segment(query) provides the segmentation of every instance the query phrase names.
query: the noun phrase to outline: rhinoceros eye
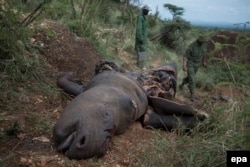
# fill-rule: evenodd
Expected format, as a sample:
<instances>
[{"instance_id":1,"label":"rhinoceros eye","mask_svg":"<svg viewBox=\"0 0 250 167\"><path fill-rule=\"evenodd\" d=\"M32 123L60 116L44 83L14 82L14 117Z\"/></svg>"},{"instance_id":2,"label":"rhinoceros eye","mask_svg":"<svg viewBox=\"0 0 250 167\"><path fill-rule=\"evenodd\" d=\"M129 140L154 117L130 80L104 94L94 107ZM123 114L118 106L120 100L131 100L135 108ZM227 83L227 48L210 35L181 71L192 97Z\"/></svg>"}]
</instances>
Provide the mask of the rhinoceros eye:
<instances>
[{"instance_id":1,"label":"rhinoceros eye","mask_svg":"<svg viewBox=\"0 0 250 167\"><path fill-rule=\"evenodd\" d=\"M110 120L111 119L112 119L113 114L109 107L106 105L105 104L105 109L102 114L104 119L104 122L106 122Z\"/></svg>"}]
</instances>

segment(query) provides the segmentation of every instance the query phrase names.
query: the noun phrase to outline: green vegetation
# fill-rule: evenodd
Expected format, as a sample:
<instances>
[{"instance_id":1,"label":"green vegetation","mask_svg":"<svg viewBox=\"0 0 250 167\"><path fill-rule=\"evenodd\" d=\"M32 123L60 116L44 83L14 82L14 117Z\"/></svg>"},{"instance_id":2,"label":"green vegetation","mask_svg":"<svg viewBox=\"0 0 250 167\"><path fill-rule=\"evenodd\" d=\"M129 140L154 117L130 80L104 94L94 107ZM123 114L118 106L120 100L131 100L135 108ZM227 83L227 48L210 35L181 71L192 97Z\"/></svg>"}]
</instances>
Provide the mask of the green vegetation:
<instances>
[{"instance_id":1,"label":"green vegetation","mask_svg":"<svg viewBox=\"0 0 250 167\"><path fill-rule=\"evenodd\" d=\"M88 38L96 47L103 59L109 59L121 65L125 62L122 52L125 52L131 55L135 55L134 48L135 19L140 10L136 7L122 4L118 1L106 0L76 0L26 1L25 4L11 0L0 7L0 94L0 114L6 112L25 111L27 106L17 99L20 93L30 96L40 93L47 97L47 100L52 101L59 98L58 92L52 83L53 75L47 71L44 64L44 60L39 51L39 46L30 43L29 40L33 32L29 25L45 19L56 22L64 26L79 36ZM153 148L149 150L140 157L138 157L143 166L178 166L196 167L205 166L226 166L225 158L226 150L233 150L250 149L250 134L245 134L243 128L249 129L250 106L249 101L250 99L244 96L249 91L250 77L249 78L250 67L248 63L242 63L242 61L233 61L229 59L217 58L210 56L209 61L209 66L205 69L201 69L197 75L197 84L198 88L206 88L210 89L219 85L227 84L231 85L236 89L242 90L242 95L231 102L218 106L214 106L208 99L206 104L209 112L211 112L210 119L204 124L199 126L188 135L181 132L171 133L167 137L160 134L155 137ZM151 67L155 60L159 60L159 65L169 62L176 62L180 72L178 80L182 79L184 74L181 70L182 55L184 50L190 42L196 38L202 32L210 36L216 33L215 31L190 26L188 22L179 18L179 20L159 20L156 15L149 16L149 39L162 39L160 40L151 40L149 43L147 66ZM50 123L43 119L39 120L30 120L35 129L46 131L51 127L51 122ZM41 13L27 24L21 24L25 19L28 14L33 12L39 4L42 4ZM237 39L245 45L238 45L239 49L249 46L250 37L243 34ZM49 38L53 38L57 34L52 30L48 30L47 34ZM216 44L216 49L220 49L224 46L220 44ZM176 16L180 16L184 13L180 13Z\"/></svg>"},{"instance_id":2,"label":"green vegetation","mask_svg":"<svg viewBox=\"0 0 250 167\"><path fill-rule=\"evenodd\" d=\"M177 132L177 135L173 134L170 134L171 137L165 137L159 134L154 141L154 147L143 156L146 166L185 166L189 167L226 166L226 150L244 150L249 149L249 145L245 145L242 143L248 143L249 136L245 138L242 127L243 126L241 114L245 113L250 110L247 108L243 109L238 106L237 102L232 102L232 103L214 108L212 104L207 104L213 112L211 113L210 118L206 123L199 126L194 129L191 134L185 134L181 132Z\"/></svg>"},{"instance_id":3,"label":"green vegetation","mask_svg":"<svg viewBox=\"0 0 250 167\"><path fill-rule=\"evenodd\" d=\"M169 10L173 17L173 21L174 20L178 17L179 17L183 16L184 10L184 8L176 6L177 5L169 4L164 4L163 6L167 9Z\"/></svg>"}]
</instances>

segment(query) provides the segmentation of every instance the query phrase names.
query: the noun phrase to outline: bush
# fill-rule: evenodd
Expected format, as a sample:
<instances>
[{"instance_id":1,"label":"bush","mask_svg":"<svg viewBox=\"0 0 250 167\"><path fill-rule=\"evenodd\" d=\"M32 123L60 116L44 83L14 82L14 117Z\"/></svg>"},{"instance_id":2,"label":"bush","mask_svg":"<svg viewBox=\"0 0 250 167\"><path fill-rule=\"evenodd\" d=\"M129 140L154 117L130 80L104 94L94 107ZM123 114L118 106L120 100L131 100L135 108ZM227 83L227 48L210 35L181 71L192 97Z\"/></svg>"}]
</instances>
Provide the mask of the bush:
<instances>
[{"instance_id":1,"label":"bush","mask_svg":"<svg viewBox=\"0 0 250 167\"><path fill-rule=\"evenodd\" d=\"M164 27L163 27L161 31L160 42L168 48L173 50L176 51L178 52L176 53L183 53L184 51L182 47L183 41L186 40L186 36L185 34L191 27L190 23L185 21L186 20L177 20L175 21L171 21L166 23Z\"/></svg>"},{"instance_id":2,"label":"bush","mask_svg":"<svg viewBox=\"0 0 250 167\"><path fill-rule=\"evenodd\" d=\"M27 57L23 55L25 48L28 44L28 39L31 33L29 29L26 27L22 26L19 22L18 17L20 14L18 10L16 11L9 8L5 9L7 10L2 10L2 8L0 8L1 18L2 18L0 22L0 27L2 27L0 30L0 71L1 73L5 73L13 78L21 78L23 74L23 73L27 72L30 65L32 64L32 60Z\"/></svg>"},{"instance_id":3,"label":"bush","mask_svg":"<svg viewBox=\"0 0 250 167\"><path fill-rule=\"evenodd\" d=\"M214 82L214 84L218 84L224 82L230 83L234 83L248 85L250 84L250 81L248 64L238 64L231 62L225 62L228 60L224 60L219 58L212 58L212 57L209 59L208 66L204 75L207 76L209 76ZM204 78L204 80L208 80L206 79Z\"/></svg>"}]
</instances>

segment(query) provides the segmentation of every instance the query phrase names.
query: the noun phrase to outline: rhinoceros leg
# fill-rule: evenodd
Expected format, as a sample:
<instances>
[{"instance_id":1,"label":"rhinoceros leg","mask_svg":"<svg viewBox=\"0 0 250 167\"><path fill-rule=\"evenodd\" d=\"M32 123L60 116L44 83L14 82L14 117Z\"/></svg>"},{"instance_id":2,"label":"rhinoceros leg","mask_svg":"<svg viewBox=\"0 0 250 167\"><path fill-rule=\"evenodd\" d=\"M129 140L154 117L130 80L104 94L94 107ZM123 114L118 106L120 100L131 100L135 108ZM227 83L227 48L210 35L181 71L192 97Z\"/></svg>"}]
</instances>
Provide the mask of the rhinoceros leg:
<instances>
[{"instance_id":1,"label":"rhinoceros leg","mask_svg":"<svg viewBox=\"0 0 250 167\"><path fill-rule=\"evenodd\" d=\"M184 104L181 104L161 98L157 97L150 96L149 99L149 104L152 108L151 110L150 107L144 117L143 125L145 126L149 126L155 128L159 128L171 130L170 129L178 128L180 124L185 126L187 128L192 128L199 122L203 121L208 117L207 114L203 113L198 113L192 106Z\"/></svg>"},{"instance_id":2,"label":"rhinoceros leg","mask_svg":"<svg viewBox=\"0 0 250 167\"><path fill-rule=\"evenodd\" d=\"M169 100L157 97L151 96L149 98L149 105L153 107L154 111L155 112L159 114L167 115L171 115L173 114L178 115L182 115L193 116L197 114L197 113L196 109L191 106L190 105L177 103Z\"/></svg>"},{"instance_id":3,"label":"rhinoceros leg","mask_svg":"<svg viewBox=\"0 0 250 167\"><path fill-rule=\"evenodd\" d=\"M84 85L70 73L66 73L66 74L62 76L62 77L58 79L57 84L58 87L62 89L63 89L64 92L71 95L76 96L83 92L84 90Z\"/></svg>"},{"instance_id":4,"label":"rhinoceros leg","mask_svg":"<svg viewBox=\"0 0 250 167\"><path fill-rule=\"evenodd\" d=\"M193 116L185 116L167 115L159 114L152 111L148 110L144 117L143 124L144 127L149 128L162 129L167 130L178 129L178 127L182 126L186 128L186 129L190 129L194 127L198 122L197 118Z\"/></svg>"}]
</instances>

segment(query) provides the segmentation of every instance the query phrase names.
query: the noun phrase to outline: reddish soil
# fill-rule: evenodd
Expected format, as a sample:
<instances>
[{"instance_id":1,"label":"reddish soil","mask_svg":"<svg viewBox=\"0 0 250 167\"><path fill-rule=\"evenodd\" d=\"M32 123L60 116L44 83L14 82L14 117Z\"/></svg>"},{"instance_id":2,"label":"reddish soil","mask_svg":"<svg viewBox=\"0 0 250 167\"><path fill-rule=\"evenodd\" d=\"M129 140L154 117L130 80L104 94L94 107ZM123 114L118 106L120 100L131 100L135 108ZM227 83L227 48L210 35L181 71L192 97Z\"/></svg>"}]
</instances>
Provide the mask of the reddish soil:
<instances>
[{"instance_id":1,"label":"reddish soil","mask_svg":"<svg viewBox=\"0 0 250 167\"><path fill-rule=\"evenodd\" d=\"M27 109L20 114L10 115L5 115L5 121L1 120L1 127L9 125L17 121L21 130L17 136L7 136L0 138L0 154L2 165L6 167L23 166L23 167L48 166L52 167L65 166L94 166L107 167L112 166L116 167L131 166L138 166L144 160L138 158L152 148L154 140L158 131L154 130L149 130L142 128L141 124L137 122L130 126L128 130L122 135L114 137L112 143L110 150L103 158L98 159L81 160L79 161L71 160L54 150L52 146L52 140L51 136L53 127L62 109L70 99L61 93L61 98L50 99L50 97L38 94L31 97L22 94L22 89L19 97L22 103L27 104ZM101 56L97 52L93 45L89 43L85 38L80 38L58 25L53 23L45 22L41 24L41 28L31 40L33 43L41 46L43 54L46 59L47 69L54 74L55 78L66 72L72 72L84 82L90 80L93 75L96 63L101 60ZM199 99L194 105L201 109L207 101L207 94L198 93ZM186 98L188 95L188 91L184 91L181 96L177 94L177 98L187 103L190 103ZM48 36L47 29L55 33L53 36ZM163 135L169 135L164 131L159 131ZM1 117L5 114L1 113Z\"/></svg>"},{"instance_id":2,"label":"reddish soil","mask_svg":"<svg viewBox=\"0 0 250 167\"><path fill-rule=\"evenodd\" d=\"M1 127L11 127L16 121L20 127L20 132L15 136L5 136L0 139L0 159L2 160L5 167L24 166L32 167L39 166L48 166L52 167L65 166L115 166L119 167L126 166L138 166L140 160L135 158L150 147L155 131L144 129L138 121L129 127L125 134L114 137L109 151L103 158L99 159L82 160L80 161L70 160L61 154L55 151L52 146L52 129L63 108L71 99L67 96L65 101L65 96L62 92L62 100L58 98L54 101L43 95L36 95L33 97L29 97L26 95L22 95L22 90L20 90L20 100L29 105L28 109L20 114L12 114L10 115L6 113L1 114L5 119L0 122ZM96 64L101 58L92 44L85 39L77 37L76 35L54 23L44 22L40 25L43 29L39 29L31 40L34 44L39 45L46 61L47 70L54 74L54 80L65 72L71 72L84 82L90 80L94 73L94 69ZM47 34L48 30L54 32L54 36L50 37Z\"/></svg>"},{"instance_id":3,"label":"reddish soil","mask_svg":"<svg viewBox=\"0 0 250 167\"><path fill-rule=\"evenodd\" d=\"M74 76L81 78L85 83L93 76L96 63L101 60L101 56L97 52L93 45L87 40L79 37L60 26L59 25L47 22L42 23L42 26L46 29L43 29L34 36L35 41L33 42L43 46L43 51L47 61L48 65L57 72L60 73L68 72L72 72ZM49 38L46 32L48 29L56 34Z\"/></svg>"},{"instance_id":4,"label":"reddish soil","mask_svg":"<svg viewBox=\"0 0 250 167\"><path fill-rule=\"evenodd\" d=\"M247 41L249 34L244 34L230 31L226 30L222 30L218 32L213 36L212 36L208 42L207 50L209 55L211 54L216 57L236 58L237 59L242 61L240 62L249 62L250 57L249 46L248 47L249 43L244 42ZM215 46L217 42L220 46L220 48L216 48Z\"/></svg>"}]
</instances>

